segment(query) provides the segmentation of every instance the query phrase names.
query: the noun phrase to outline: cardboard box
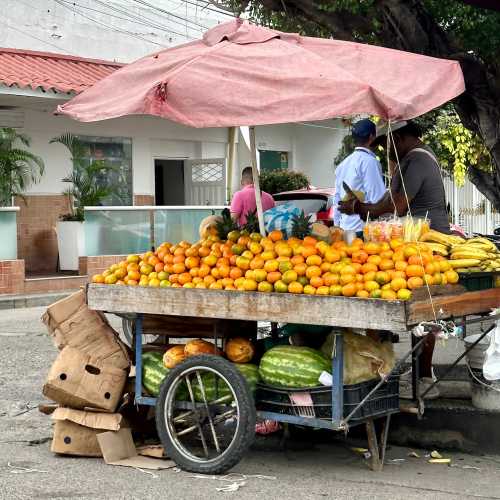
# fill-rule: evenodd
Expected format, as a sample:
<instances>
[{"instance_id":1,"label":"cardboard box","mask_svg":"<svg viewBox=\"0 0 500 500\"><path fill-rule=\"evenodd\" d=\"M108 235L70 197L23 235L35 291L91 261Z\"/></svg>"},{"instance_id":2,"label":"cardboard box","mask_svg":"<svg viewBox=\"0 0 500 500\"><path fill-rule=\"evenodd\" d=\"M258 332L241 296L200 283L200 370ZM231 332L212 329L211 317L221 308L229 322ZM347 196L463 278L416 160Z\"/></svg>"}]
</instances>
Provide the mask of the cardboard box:
<instances>
[{"instance_id":1,"label":"cardboard box","mask_svg":"<svg viewBox=\"0 0 500 500\"><path fill-rule=\"evenodd\" d=\"M128 372L99 361L73 347L68 346L62 350L50 370L45 384L43 388L43 394L50 399L64 406L68 406L76 409L93 408L114 412L119 404L127 378Z\"/></svg>"},{"instance_id":2,"label":"cardboard box","mask_svg":"<svg viewBox=\"0 0 500 500\"><path fill-rule=\"evenodd\" d=\"M97 438L99 433L110 431L118 431L124 423L122 415L118 414L98 413L83 411L60 407L56 409L52 415L52 418L55 422L51 451L55 453L80 456L98 457L102 457L102 453Z\"/></svg>"},{"instance_id":3,"label":"cardboard box","mask_svg":"<svg viewBox=\"0 0 500 500\"><path fill-rule=\"evenodd\" d=\"M85 302L85 292L80 291L50 306L42 317L42 321L46 324L49 332L53 339L56 346L60 350L68 346L76 348L99 361L105 362L117 368L127 369L130 365L130 360L127 348L118 338L118 333L111 328L103 314L89 309Z\"/></svg>"}]
</instances>

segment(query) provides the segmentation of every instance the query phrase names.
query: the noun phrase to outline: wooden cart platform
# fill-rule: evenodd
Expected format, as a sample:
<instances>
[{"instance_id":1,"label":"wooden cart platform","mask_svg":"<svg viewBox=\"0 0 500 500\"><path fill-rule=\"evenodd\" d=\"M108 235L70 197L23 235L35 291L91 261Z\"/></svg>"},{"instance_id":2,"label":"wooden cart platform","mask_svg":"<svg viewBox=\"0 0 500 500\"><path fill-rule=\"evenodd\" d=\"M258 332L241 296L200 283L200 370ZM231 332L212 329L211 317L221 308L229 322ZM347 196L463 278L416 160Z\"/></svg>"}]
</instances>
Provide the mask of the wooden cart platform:
<instances>
[{"instance_id":1,"label":"wooden cart platform","mask_svg":"<svg viewBox=\"0 0 500 500\"><path fill-rule=\"evenodd\" d=\"M433 309L425 289L421 289L414 299L407 302L330 296L319 296L177 288L148 288L92 284L88 286L87 301L91 309L122 314L147 314L257 321L322 325L403 332L423 321L434 320ZM438 320L487 313L492 309L500 306L500 288L465 293L460 286L451 286L437 292L433 299L434 307Z\"/></svg>"}]
</instances>

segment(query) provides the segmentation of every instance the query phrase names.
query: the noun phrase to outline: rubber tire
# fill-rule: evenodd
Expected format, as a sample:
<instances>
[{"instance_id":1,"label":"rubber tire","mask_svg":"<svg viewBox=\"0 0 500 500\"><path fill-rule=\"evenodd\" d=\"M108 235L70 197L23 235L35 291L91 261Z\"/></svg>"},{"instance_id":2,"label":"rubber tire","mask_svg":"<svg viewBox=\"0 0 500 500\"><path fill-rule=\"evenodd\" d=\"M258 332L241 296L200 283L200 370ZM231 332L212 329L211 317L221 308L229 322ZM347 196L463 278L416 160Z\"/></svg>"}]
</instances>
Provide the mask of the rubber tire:
<instances>
[{"instance_id":1,"label":"rubber tire","mask_svg":"<svg viewBox=\"0 0 500 500\"><path fill-rule=\"evenodd\" d=\"M126 318L122 318L123 339L124 343L130 347L131 349L135 349L135 346L132 345L133 337L132 331L133 327L132 324L133 320ZM160 337L156 335L148 334L143 336L143 344L148 344L153 343Z\"/></svg>"},{"instance_id":2,"label":"rubber tire","mask_svg":"<svg viewBox=\"0 0 500 500\"><path fill-rule=\"evenodd\" d=\"M254 399L245 378L232 364L220 356L210 355L199 355L187 359L171 370L166 378L162 382L156 406L156 427L167 456L173 460L181 469L190 472L205 474L223 474L240 462L244 455L253 443L255 435L256 412ZM199 365L209 367L223 375L228 381L235 394L239 407L240 426L232 443L222 456L210 463L196 462L189 460L176 449L172 442L164 421L165 402L168 391L176 379L185 369Z\"/></svg>"}]
</instances>

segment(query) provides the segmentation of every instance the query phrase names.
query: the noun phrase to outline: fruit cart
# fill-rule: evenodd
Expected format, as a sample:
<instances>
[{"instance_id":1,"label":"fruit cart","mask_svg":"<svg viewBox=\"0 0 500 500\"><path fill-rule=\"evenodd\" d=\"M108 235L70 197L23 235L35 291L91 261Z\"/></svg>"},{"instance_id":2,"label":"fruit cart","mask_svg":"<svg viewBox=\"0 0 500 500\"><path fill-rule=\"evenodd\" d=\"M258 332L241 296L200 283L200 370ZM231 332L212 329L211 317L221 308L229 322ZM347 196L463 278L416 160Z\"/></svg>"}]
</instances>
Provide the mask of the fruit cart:
<instances>
[{"instance_id":1,"label":"fruit cart","mask_svg":"<svg viewBox=\"0 0 500 500\"><path fill-rule=\"evenodd\" d=\"M343 339L341 333L336 334L332 358L332 386L305 390L313 402L302 407L283 403L289 400L287 392L271 387L259 387L254 398L245 379L232 363L219 356L203 355L189 358L171 370L163 381L157 398L144 395L142 373L143 335L150 333L172 337L212 337L216 345L230 337L256 334L256 321L308 324L368 329L387 332L407 333L416 326L434 319L433 309L426 295L416 295L408 302L358 298L208 290L182 288L170 289L94 285L88 285L87 298L90 309L119 315L133 320L135 363L136 369L135 404L155 406L157 431L168 455L183 469L203 473L223 473L238 463L253 440L256 417L305 426L348 432L349 426L362 424L366 426L371 469L382 470L391 415L399 411L399 379L397 372L403 361L417 352L423 339L412 343L412 349L395 365L394 375L364 387L343 386ZM459 285L433 290L435 310L439 318L465 322L471 315L485 315L500 304L500 288L466 293ZM155 323L159 317L172 318L177 326L162 332L160 326L147 330L143 325ZM374 422L377 418L383 423L378 437Z\"/></svg>"}]
</instances>

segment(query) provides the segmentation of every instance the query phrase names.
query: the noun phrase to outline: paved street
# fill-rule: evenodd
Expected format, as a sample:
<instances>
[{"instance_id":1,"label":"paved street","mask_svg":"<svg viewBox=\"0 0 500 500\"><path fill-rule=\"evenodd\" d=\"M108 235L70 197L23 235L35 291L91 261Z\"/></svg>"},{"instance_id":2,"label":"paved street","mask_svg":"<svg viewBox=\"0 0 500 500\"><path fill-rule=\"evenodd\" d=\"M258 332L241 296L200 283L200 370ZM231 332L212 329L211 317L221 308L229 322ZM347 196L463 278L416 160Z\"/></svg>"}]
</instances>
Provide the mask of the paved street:
<instances>
[{"instance_id":1,"label":"paved street","mask_svg":"<svg viewBox=\"0 0 500 500\"><path fill-rule=\"evenodd\" d=\"M274 446L258 446L234 470L235 474L264 475L269 478L249 477L239 491L229 494L216 489L230 483L210 478L196 478L191 474L171 470L149 473L134 469L108 466L100 459L83 459L54 456L49 450L51 431L50 418L33 409L42 399L41 386L56 352L39 318L45 308L0 311L0 499L57 498L87 499L164 498L172 499L203 498L210 499L232 497L242 499L260 498L273 499L286 498L309 499L320 498L351 499L419 499L500 498L500 457L479 457L453 453L443 454L452 458L453 467L427 464L424 451L419 450L420 458L409 458L409 449L392 447L388 452L388 463L382 473L374 473L368 470L361 457L351 450L349 444L341 441L319 444L301 451L278 452Z\"/></svg>"}]
</instances>

